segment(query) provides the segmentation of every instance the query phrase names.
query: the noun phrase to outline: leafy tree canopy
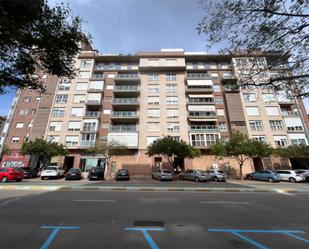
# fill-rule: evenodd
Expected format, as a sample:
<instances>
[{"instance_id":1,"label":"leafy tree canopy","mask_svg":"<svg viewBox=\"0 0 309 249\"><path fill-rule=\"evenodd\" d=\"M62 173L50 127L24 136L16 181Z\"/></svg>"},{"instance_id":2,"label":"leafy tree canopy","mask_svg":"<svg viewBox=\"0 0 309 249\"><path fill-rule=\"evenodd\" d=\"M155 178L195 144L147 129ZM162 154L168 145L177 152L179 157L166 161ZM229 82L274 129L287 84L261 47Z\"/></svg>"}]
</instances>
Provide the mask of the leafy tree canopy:
<instances>
[{"instance_id":1,"label":"leafy tree canopy","mask_svg":"<svg viewBox=\"0 0 309 249\"><path fill-rule=\"evenodd\" d=\"M237 131L233 133L228 141L221 141L212 145L210 148L212 154L222 157L230 157L234 158L238 162L240 171L240 175L242 178L242 169L244 162L250 158L261 158L270 156L273 152L273 149L267 144L263 142L250 139L244 134Z\"/></svg>"},{"instance_id":2,"label":"leafy tree canopy","mask_svg":"<svg viewBox=\"0 0 309 249\"><path fill-rule=\"evenodd\" d=\"M4 92L5 87L17 87L17 88L30 87L36 89L44 90L44 84L39 78L35 76L38 72L43 71L49 74L68 77L73 77L74 73L73 60L80 48L80 43L85 39L81 29L81 20L78 16L73 16L69 8L62 4L51 7L48 5L46 0L0 0L0 7L0 93Z\"/></svg>"},{"instance_id":3,"label":"leafy tree canopy","mask_svg":"<svg viewBox=\"0 0 309 249\"><path fill-rule=\"evenodd\" d=\"M284 65L288 62L290 67L295 75L279 74L270 78L266 85L273 87L276 90L283 90L296 96L309 96L308 84L309 76L309 11L309 2L305 0L223 0L219 1L215 0L200 0L201 7L205 10L206 14L201 21L197 28L199 32L205 34L209 47L216 45L223 47L222 51L253 51L260 48L264 51L261 55L270 54L265 51L271 51L273 55L278 52L279 56L273 56L271 62L267 67L252 70L251 75L255 72L258 74L262 71L275 68ZM243 84L256 84L256 82L245 79L240 82Z\"/></svg>"},{"instance_id":4,"label":"leafy tree canopy","mask_svg":"<svg viewBox=\"0 0 309 249\"><path fill-rule=\"evenodd\" d=\"M287 147L284 147L276 149L275 153L279 156L289 158L309 158L309 146L301 144L302 145L291 145Z\"/></svg>"},{"instance_id":5,"label":"leafy tree canopy","mask_svg":"<svg viewBox=\"0 0 309 249\"><path fill-rule=\"evenodd\" d=\"M171 165L175 167L175 158L181 159L188 158L194 158L200 156L200 150L199 150L188 144L184 141L176 141L173 137L169 136L164 137L156 140L151 144L147 147L147 155L149 156L160 155L166 158Z\"/></svg>"}]
</instances>

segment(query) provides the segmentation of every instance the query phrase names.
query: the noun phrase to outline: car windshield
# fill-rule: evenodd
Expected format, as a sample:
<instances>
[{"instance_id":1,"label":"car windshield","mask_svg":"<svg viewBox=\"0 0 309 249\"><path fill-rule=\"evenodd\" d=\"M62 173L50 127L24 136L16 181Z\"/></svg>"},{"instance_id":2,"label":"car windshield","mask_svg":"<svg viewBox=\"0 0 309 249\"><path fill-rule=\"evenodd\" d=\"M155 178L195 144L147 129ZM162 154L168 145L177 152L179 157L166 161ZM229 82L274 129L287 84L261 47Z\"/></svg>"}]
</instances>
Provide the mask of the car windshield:
<instances>
[{"instance_id":1,"label":"car windshield","mask_svg":"<svg viewBox=\"0 0 309 249\"><path fill-rule=\"evenodd\" d=\"M167 174L171 174L171 171L169 170L162 170L162 172Z\"/></svg>"},{"instance_id":2,"label":"car windshield","mask_svg":"<svg viewBox=\"0 0 309 249\"><path fill-rule=\"evenodd\" d=\"M79 171L79 169L72 169L72 167L69 171L69 172L78 173Z\"/></svg>"},{"instance_id":3,"label":"car windshield","mask_svg":"<svg viewBox=\"0 0 309 249\"><path fill-rule=\"evenodd\" d=\"M92 167L91 172L96 173L103 171L102 170L102 168L93 168Z\"/></svg>"},{"instance_id":4,"label":"car windshield","mask_svg":"<svg viewBox=\"0 0 309 249\"><path fill-rule=\"evenodd\" d=\"M224 172L220 170L216 171L221 174L224 174Z\"/></svg>"},{"instance_id":5,"label":"car windshield","mask_svg":"<svg viewBox=\"0 0 309 249\"><path fill-rule=\"evenodd\" d=\"M46 170L57 170L57 167L47 167Z\"/></svg>"}]
</instances>

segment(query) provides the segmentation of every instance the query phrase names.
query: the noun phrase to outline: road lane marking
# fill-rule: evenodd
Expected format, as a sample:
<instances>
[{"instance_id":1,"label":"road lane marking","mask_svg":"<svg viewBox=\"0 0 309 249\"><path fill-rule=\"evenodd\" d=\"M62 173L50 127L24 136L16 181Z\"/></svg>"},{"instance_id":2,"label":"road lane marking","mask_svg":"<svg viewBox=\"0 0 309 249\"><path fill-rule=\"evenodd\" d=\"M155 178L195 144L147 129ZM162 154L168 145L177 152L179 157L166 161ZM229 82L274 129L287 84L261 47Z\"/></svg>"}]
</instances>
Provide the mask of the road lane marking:
<instances>
[{"instance_id":1,"label":"road lane marking","mask_svg":"<svg viewBox=\"0 0 309 249\"><path fill-rule=\"evenodd\" d=\"M4 202L0 204L0 206L6 206L6 205L16 201L22 199L21 197L16 197L18 198L13 198L9 200L5 201Z\"/></svg>"},{"instance_id":2,"label":"road lane marking","mask_svg":"<svg viewBox=\"0 0 309 249\"><path fill-rule=\"evenodd\" d=\"M248 205L251 203L249 202L242 202L226 201L202 201L201 204L235 204Z\"/></svg>"},{"instance_id":3,"label":"road lane marking","mask_svg":"<svg viewBox=\"0 0 309 249\"><path fill-rule=\"evenodd\" d=\"M160 228L156 227L152 228L136 227L132 227L134 228L125 228L125 230L130 231L141 231L145 238L147 242L151 249L159 249L159 248L148 232L149 231L163 231L167 230L164 228Z\"/></svg>"},{"instance_id":4,"label":"road lane marking","mask_svg":"<svg viewBox=\"0 0 309 249\"><path fill-rule=\"evenodd\" d=\"M105 199L99 200L94 200L96 199L93 200L82 199L78 200L74 200L72 201L79 202L116 202L116 200L103 200Z\"/></svg>"},{"instance_id":5,"label":"road lane marking","mask_svg":"<svg viewBox=\"0 0 309 249\"><path fill-rule=\"evenodd\" d=\"M291 196L294 196L295 194L287 192L287 191L280 189L276 189L276 192L280 194Z\"/></svg>"},{"instance_id":6,"label":"road lane marking","mask_svg":"<svg viewBox=\"0 0 309 249\"><path fill-rule=\"evenodd\" d=\"M65 226L59 225L61 226L42 226L39 228L46 229L52 229L52 231L48 237L44 242L40 249L48 249L50 245L55 238L57 234L58 234L60 230L77 230L81 228L77 226Z\"/></svg>"}]
</instances>

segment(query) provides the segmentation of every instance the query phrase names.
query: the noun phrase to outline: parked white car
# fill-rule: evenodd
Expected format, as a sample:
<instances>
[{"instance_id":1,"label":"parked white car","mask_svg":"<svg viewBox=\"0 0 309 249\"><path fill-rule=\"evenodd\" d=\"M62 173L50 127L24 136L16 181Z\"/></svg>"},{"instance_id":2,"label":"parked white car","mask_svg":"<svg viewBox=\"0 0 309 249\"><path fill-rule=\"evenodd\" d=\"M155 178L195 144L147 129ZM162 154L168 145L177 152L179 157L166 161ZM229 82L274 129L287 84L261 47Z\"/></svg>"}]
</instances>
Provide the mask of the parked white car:
<instances>
[{"instance_id":1,"label":"parked white car","mask_svg":"<svg viewBox=\"0 0 309 249\"><path fill-rule=\"evenodd\" d=\"M309 182L309 170L307 169L298 169L294 171L297 172L295 173L301 175L307 180L305 181Z\"/></svg>"},{"instance_id":2,"label":"parked white car","mask_svg":"<svg viewBox=\"0 0 309 249\"><path fill-rule=\"evenodd\" d=\"M282 181L288 181L292 183L305 181L306 179L302 174L298 174L295 170L276 170L276 173L280 175Z\"/></svg>"},{"instance_id":3,"label":"parked white car","mask_svg":"<svg viewBox=\"0 0 309 249\"><path fill-rule=\"evenodd\" d=\"M44 170L43 170L41 174L41 178L42 180L52 178L59 178L63 176L64 176L65 171L59 166L49 166Z\"/></svg>"}]
</instances>

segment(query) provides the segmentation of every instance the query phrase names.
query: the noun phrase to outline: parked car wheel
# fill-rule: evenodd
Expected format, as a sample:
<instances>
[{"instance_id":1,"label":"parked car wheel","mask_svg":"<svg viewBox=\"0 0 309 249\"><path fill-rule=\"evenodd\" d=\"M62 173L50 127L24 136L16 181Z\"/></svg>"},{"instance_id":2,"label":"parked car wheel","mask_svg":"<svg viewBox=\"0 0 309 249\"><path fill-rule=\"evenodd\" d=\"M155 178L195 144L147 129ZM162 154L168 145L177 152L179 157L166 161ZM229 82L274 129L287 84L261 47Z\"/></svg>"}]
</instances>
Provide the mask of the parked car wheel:
<instances>
[{"instance_id":1,"label":"parked car wheel","mask_svg":"<svg viewBox=\"0 0 309 249\"><path fill-rule=\"evenodd\" d=\"M273 183L274 181L274 179L270 177L269 179L268 177L268 182Z\"/></svg>"},{"instance_id":2,"label":"parked car wheel","mask_svg":"<svg viewBox=\"0 0 309 249\"><path fill-rule=\"evenodd\" d=\"M199 182L200 181L198 177L195 177L194 181L195 179L195 182Z\"/></svg>"},{"instance_id":3,"label":"parked car wheel","mask_svg":"<svg viewBox=\"0 0 309 249\"><path fill-rule=\"evenodd\" d=\"M253 180L252 176L248 175L250 176L247 176L248 181L249 180Z\"/></svg>"},{"instance_id":4,"label":"parked car wheel","mask_svg":"<svg viewBox=\"0 0 309 249\"><path fill-rule=\"evenodd\" d=\"M7 177L3 177L1 180L2 183L4 183L8 181L8 178Z\"/></svg>"},{"instance_id":5,"label":"parked car wheel","mask_svg":"<svg viewBox=\"0 0 309 249\"><path fill-rule=\"evenodd\" d=\"M183 176L179 176L179 180L183 180Z\"/></svg>"},{"instance_id":6,"label":"parked car wheel","mask_svg":"<svg viewBox=\"0 0 309 249\"><path fill-rule=\"evenodd\" d=\"M219 178L218 177L214 177L214 181L217 182L219 182Z\"/></svg>"},{"instance_id":7,"label":"parked car wheel","mask_svg":"<svg viewBox=\"0 0 309 249\"><path fill-rule=\"evenodd\" d=\"M16 182L21 182L23 180L21 179L17 179Z\"/></svg>"},{"instance_id":8,"label":"parked car wheel","mask_svg":"<svg viewBox=\"0 0 309 249\"><path fill-rule=\"evenodd\" d=\"M44 180L45 178L46 177L41 177L41 180Z\"/></svg>"},{"instance_id":9,"label":"parked car wheel","mask_svg":"<svg viewBox=\"0 0 309 249\"><path fill-rule=\"evenodd\" d=\"M289 182L294 183L296 183L296 179L292 177L290 177L289 180Z\"/></svg>"}]
</instances>

